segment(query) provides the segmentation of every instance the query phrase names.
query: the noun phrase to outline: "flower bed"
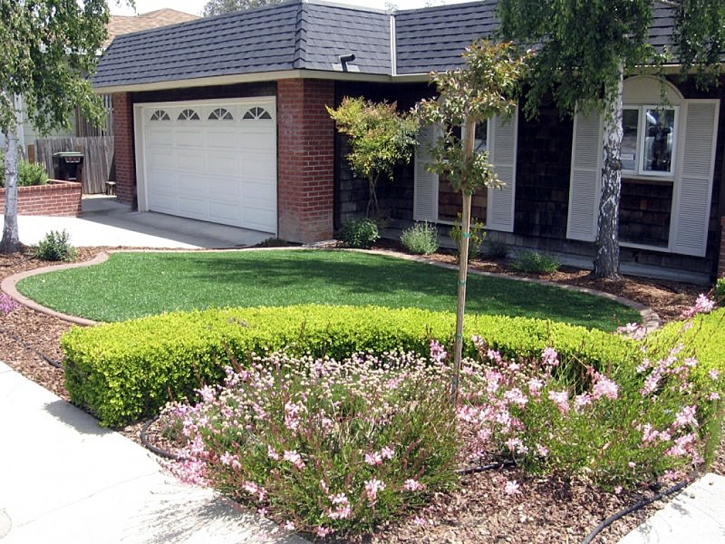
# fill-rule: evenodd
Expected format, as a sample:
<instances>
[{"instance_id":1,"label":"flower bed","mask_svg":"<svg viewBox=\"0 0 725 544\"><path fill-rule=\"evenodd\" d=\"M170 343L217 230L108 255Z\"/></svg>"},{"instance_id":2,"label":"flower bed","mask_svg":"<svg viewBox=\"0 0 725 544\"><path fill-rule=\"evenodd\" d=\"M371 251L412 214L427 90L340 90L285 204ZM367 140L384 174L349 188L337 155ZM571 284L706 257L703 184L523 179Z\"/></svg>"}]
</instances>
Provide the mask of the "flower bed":
<instances>
[{"instance_id":1,"label":"flower bed","mask_svg":"<svg viewBox=\"0 0 725 544\"><path fill-rule=\"evenodd\" d=\"M50 179L47 184L41 185L18 187L18 215L70 216L75 217L79 216L81 212L82 184L78 182L55 180ZM0 214L5 212L5 189L0 187Z\"/></svg>"}]
</instances>

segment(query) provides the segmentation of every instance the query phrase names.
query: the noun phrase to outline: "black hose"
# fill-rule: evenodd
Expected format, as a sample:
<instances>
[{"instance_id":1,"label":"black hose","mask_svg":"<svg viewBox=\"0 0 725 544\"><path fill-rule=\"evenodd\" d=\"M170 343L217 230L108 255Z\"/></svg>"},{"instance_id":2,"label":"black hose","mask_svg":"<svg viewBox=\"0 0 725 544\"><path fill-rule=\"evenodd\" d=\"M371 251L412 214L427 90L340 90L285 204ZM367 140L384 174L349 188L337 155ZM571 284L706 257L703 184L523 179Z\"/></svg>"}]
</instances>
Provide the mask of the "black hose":
<instances>
[{"instance_id":1,"label":"black hose","mask_svg":"<svg viewBox=\"0 0 725 544\"><path fill-rule=\"evenodd\" d=\"M459 469L455 471L456 474L465 475L482 472L486 471L505 467L514 466L516 462L508 460L509 461L498 462L485 465L470 467L462 469Z\"/></svg>"},{"instance_id":2,"label":"black hose","mask_svg":"<svg viewBox=\"0 0 725 544\"><path fill-rule=\"evenodd\" d=\"M8 336L27 349L33 352L44 360L49 364L54 367L58 369L63 369L63 365L59 362L46 355L40 351L30 344L26 342L18 336L4 329L0 329L0 333L4 334Z\"/></svg>"},{"instance_id":3,"label":"black hose","mask_svg":"<svg viewBox=\"0 0 725 544\"><path fill-rule=\"evenodd\" d=\"M668 489L652 497L642 501L634 505L620 511L607 518L594 529L584 540L581 544L590 544L599 533L614 522L631 513L643 508L652 503L662 499L679 491L691 483L692 479L687 479Z\"/></svg>"},{"instance_id":4,"label":"black hose","mask_svg":"<svg viewBox=\"0 0 725 544\"><path fill-rule=\"evenodd\" d=\"M151 425L160 418L156 416L144 424L140 432L140 439L143 446L153 453L163 458L179 461L187 458L169 451L157 447L150 443L147 436L147 432Z\"/></svg>"}]
</instances>

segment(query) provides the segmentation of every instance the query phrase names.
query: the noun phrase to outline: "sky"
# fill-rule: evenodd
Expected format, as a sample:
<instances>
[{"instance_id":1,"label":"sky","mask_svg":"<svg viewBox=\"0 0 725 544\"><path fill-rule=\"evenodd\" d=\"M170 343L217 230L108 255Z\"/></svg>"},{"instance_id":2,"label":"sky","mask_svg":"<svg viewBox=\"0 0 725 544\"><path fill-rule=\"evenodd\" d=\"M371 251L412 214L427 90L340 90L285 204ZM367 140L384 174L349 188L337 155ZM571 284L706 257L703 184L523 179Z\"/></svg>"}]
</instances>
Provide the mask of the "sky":
<instances>
[{"instance_id":1,"label":"sky","mask_svg":"<svg viewBox=\"0 0 725 544\"><path fill-rule=\"evenodd\" d=\"M136 8L136 13L145 13L164 8L171 8L180 11L200 15L207 0L135 0ZM409 9L423 7L430 5L452 4L471 0L392 0L392 3L399 9ZM386 0L331 0L335 3L352 5L371 8L386 9ZM121 0L122 6L117 6L115 0L110 0L111 13L117 15L134 15L133 9L126 6L124 1Z\"/></svg>"}]
</instances>

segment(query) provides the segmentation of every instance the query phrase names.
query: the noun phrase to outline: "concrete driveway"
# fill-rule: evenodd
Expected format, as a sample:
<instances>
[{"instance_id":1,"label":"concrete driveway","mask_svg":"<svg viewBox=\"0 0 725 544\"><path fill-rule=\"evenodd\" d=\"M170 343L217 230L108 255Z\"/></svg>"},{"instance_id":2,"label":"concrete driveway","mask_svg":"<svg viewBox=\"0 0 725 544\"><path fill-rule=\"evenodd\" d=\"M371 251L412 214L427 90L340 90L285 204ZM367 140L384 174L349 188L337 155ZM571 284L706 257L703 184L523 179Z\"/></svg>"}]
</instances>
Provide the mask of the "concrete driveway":
<instances>
[{"instance_id":1,"label":"concrete driveway","mask_svg":"<svg viewBox=\"0 0 725 544\"><path fill-rule=\"evenodd\" d=\"M109 246L184 249L207 248L211 249L248 247L274 236L274 234L227 226L151 212L135 212L127 205L119 203L115 196L94 195L83 198L83 211L80 217L18 216L19 240L26 245L35 245L50 231L69 231L71 244L77 247ZM0 229L5 221L0 215Z\"/></svg>"}]
</instances>

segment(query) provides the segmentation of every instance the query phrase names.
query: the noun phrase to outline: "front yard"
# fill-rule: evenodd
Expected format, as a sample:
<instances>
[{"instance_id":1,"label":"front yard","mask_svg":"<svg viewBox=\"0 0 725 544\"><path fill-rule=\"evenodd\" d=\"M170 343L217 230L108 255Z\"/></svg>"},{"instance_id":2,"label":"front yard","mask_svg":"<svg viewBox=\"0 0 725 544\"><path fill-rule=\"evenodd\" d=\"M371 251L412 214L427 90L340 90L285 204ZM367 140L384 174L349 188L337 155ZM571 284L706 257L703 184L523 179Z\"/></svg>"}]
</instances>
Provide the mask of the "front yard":
<instances>
[{"instance_id":1,"label":"front yard","mask_svg":"<svg viewBox=\"0 0 725 544\"><path fill-rule=\"evenodd\" d=\"M46 306L64 313L100 321L113 322L171 311L226 307L286 306L305 303L385 306L393 308L411 307L439 311L454 311L456 302L456 272L422 263L385 256L345 251L274 250L265 251L183 253L117 253L102 265L54 272L28 278L19 283L18 288L24 295ZM468 284L467 311L471 314L520 316L546 319L610 331L627 323L641 321L636 310L607 299L574 291L499 278L471 275Z\"/></svg>"}]
</instances>

